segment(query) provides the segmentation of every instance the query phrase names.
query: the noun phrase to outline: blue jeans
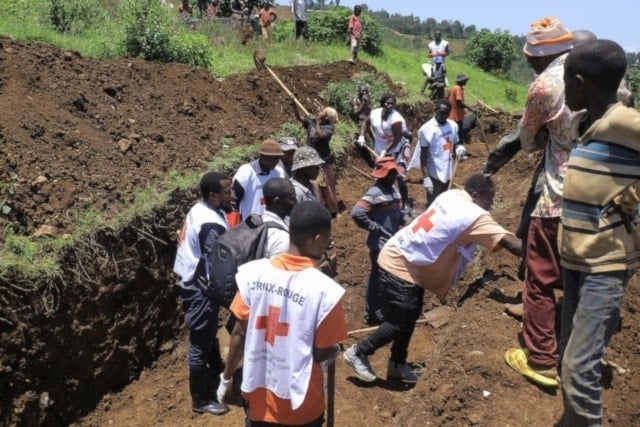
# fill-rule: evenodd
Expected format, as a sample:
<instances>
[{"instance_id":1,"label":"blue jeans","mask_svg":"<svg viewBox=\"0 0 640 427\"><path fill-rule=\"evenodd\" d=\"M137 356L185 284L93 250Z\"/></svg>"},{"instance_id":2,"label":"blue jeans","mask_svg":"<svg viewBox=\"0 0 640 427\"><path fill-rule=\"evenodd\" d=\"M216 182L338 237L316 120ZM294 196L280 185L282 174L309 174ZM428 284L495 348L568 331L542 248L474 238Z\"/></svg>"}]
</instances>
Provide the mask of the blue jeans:
<instances>
[{"instance_id":1,"label":"blue jeans","mask_svg":"<svg viewBox=\"0 0 640 427\"><path fill-rule=\"evenodd\" d=\"M564 294L562 312L560 350L562 358L562 367L561 372L564 403L564 423L568 426L600 426L602 422L601 388L600 381L602 376L601 360L613 334L619 323L621 306L629 276L627 271L593 274L564 269L563 274Z\"/></svg>"}]
</instances>

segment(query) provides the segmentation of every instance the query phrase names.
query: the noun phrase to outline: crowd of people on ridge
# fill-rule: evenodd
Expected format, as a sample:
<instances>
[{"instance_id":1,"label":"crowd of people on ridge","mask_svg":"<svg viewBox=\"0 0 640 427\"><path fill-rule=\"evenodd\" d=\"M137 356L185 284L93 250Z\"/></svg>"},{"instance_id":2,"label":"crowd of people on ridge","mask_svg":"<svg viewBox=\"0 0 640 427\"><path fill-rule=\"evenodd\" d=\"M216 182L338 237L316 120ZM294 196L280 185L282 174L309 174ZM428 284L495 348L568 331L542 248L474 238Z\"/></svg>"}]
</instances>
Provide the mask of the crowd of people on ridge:
<instances>
[{"instance_id":1,"label":"crowd of people on ridge","mask_svg":"<svg viewBox=\"0 0 640 427\"><path fill-rule=\"evenodd\" d=\"M461 189L452 186L456 165L469 156L464 145L475 120L465 115L464 88L470 77L459 73L450 94L435 101L434 116L421 126L412 152L413 135L397 106L394 93L382 94L378 108L373 108L366 84L358 86L353 110L360 126L356 146L370 158L372 184L351 210L351 218L367 233L366 242L371 263L364 305L364 320L377 329L345 350L341 358L361 382L374 383L378 378L367 358L390 343L386 379L414 385L420 377L406 358L417 319L421 316L425 289L444 302L480 244L492 253L502 248L523 259L522 328L523 347L505 349L506 364L541 387L562 388L565 426L602 425L601 360L620 319L621 302L633 270L640 265L640 236L634 222L640 200L640 113L619 101L624 93L625 53L616 42L598 39L588 31L568 31L558 19L546 18L532 23L523 52L537 76L529 88L524 114L513 132L504 136L487 160L484 170L470 176ZM189 382L193 412L224 415L238 366L242 365L241 389L249 426L288 425L322 426L325 420L325 369L335 362L348 335L343 306L344 288L317 267L332 244L331 226L340 214L334 156L330 144L339 115L330 106L305 117L296 105L293 109L307 136L302 145L292 136L260 143L257 158L239 167L233 176L207 171L200 180L201 200L192 207L181 230L174 268L189 334ZM220 236L253 214L279 225L268 231L268 256L241 265L235 278L238 290L229 307L232 317L228 355L223 363L217 338L220 305L211 297L206 256ZM504 229L490 214L496 190L491 178L519 150L544 152L536 168L517 234ZM410 167L422 171L426 209L417 212L409 199L405 174ZM439 33L428 48L433 67L446 76L445 59L450 49ZM348 23L351 61L355 63L363 32L358 5ZM555 330L556 306L554 288L564 289L560 330ZM306 18L294 1L296 37L304 37Z\"/></svg>"}]
</instances>

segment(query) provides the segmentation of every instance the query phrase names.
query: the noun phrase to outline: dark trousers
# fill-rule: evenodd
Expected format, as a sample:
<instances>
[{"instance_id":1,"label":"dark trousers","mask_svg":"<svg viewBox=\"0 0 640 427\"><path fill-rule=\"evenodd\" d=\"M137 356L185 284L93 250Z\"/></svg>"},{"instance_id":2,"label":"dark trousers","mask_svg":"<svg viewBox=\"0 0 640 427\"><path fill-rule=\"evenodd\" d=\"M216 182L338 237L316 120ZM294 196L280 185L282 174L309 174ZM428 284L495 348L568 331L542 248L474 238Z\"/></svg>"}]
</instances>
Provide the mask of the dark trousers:
<instances>
[{"instance_id":1,"label":"dark trousers","mask_svg":"<svg viewBox=\"0 0 640 427\"><path fill-rule=\"evenodd\" d=\"M555 368L558 362L558 342L555 328L556 310L556 299L553 291L553 287L561 283L562 275L557 245L559 218L541 218L535 217L531 219L527 241L526 262L526 275L524 284L523 301L524 316L522 333L524 342L530 353L528 359L530 364L538 368Z\"/></svg>"},{"instance_id":2,"label":"dark trousers","mask_svg":"<svg viewBox=\"0 0 640 427\"><path fill-rule=\"evenodd\" d=\"M449 182L443 182L436 179L430 176L434 188L430 191L426 191L426 197L427 201L425 209L430 206L431 203L442 193L448 190Z\"/></svg>"},{"instance_id":3,"label":"dark trousers","mask_svg":"<svg viewBox=\"0 0 640 427\"><path fill-rule=\"evenodd\" d=\"M216 336L218 327L218 318L219 306L214 303L212 296L199 290L185 289L180 286L180 293L182 300L182 304L185 315L185 322L189 330L189 339L188 360L189 368L193 370L209 367L214 372L220 372L223 368L218 341Z\"/></svg>"},{"instance_id":4,"label":"dark trousers","mask_svg":"<svg viewBox=\"0 0 640 427\"><path fill-rule=\"evenodd\" d=\"M380 250L378 249L370 249L369 253L371 265L371 269L366 290L366 297L365 320L370 324L378 324L382 322L384 316L383 315L382 302L384 298L380 282L380 269L378 265L377 260Z\"/></svg>"},{"instance_id":5,"label":"dark trousers","mask_svg":"<svg viewBox=\"0 0 640 427\"><path fill-rule=\"evenodd\" d=\"M404 281L380 268L380 284L383 289L383 309L384 321L375 332L357 343L358 352L367 356L372 354L378 349L392 341L391 354L391 360L397 363L406 363L408 348L417 320L422 310L424 289L411 283Z\"/></svg>"},{"instance_id":6,"label":"dark trousers","mask_svg":"<svg viewBox=\"0 0 640 427\"><path fill-rule=\"evenodd\" d=\"M307 21L302 21L296 20L295 23L295 39L298 39L301 35L305 40L308 39L308 34Z\"/></svg>"}]
</instances>

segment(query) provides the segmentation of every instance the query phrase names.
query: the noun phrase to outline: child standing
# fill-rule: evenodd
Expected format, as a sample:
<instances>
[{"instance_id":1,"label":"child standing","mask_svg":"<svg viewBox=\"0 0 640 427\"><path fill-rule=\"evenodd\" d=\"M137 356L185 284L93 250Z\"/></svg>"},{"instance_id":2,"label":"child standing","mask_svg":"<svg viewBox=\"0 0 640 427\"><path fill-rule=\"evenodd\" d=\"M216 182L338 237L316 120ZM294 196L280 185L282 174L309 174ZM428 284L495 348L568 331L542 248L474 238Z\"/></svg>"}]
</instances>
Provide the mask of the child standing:
<instances>
[{"instance_id":1,"label":"child standing","mask_svg":"<svg viewBox=\"0 0 640 427\"><path fill-rule=\"evenodd\" d=\"M362 26L360 18L361 10L361 5L356 5L353 10L353 14L350 16L348 24L348 32L350 39L351 57L349 61L354 64L359 50L360 43L362 39Z\"/></svg>"}]
</instances>

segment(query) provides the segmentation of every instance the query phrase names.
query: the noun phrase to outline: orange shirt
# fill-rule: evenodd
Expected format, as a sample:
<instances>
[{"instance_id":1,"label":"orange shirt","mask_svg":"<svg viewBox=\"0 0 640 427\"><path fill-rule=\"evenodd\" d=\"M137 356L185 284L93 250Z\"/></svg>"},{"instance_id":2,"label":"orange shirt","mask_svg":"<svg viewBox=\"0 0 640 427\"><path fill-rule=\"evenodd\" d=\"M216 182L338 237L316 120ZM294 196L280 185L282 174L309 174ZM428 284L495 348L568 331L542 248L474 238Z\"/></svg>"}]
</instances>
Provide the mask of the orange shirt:
<instances>
[{"instance_id":1,"label":"orange shirt","mask_svg":"<svg viewBox=\"0 0 640 427\"><path fill-rule=\"evenodd\" d=\"M456 83L451 90L449 96L449 100L452 106L452 109L448 118L454 121L459 122L464 120L464 108L458 102L464 102L464 90L462 86Z\"/></svg>"},{"instance_id":2,"label":"orange shirt","mask_svg":"<svg viewBox=\"0 0 640 427\"><path fill-rule=\"evenodd\" d=\"M242 393L249 402L251 420L292 425L304 424L313 421L321 416L325 409L323 374L319 364L314 361L308 389L303 403L296 411L292 410L290 399L279 398L267 388L261 388L249 393ZM314 346L319 348L331 346L347 338L347 332L342 301L340 301L317 328L314 339ZM283 253L271 259L272 266L290 271L299 271L309 267L315 267L313 261L309 258ZM230 310L239 319L248 321L250 309L244 302L238 291L230 306Z\"/></svg>"},{"instance_id":3,"label":"orange shirt","mask_svg":"<svg viewBox=\"0 0 640 427\"><path fill-rule=\"evenodd\" d=\"M269 10L265 9L260 9L259 12L259 17L261 21L263 27L267 27L271 25L271 24L275 19L275 14L270 8Z\"/></svg>"}]
</instances>

